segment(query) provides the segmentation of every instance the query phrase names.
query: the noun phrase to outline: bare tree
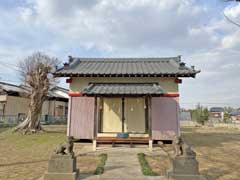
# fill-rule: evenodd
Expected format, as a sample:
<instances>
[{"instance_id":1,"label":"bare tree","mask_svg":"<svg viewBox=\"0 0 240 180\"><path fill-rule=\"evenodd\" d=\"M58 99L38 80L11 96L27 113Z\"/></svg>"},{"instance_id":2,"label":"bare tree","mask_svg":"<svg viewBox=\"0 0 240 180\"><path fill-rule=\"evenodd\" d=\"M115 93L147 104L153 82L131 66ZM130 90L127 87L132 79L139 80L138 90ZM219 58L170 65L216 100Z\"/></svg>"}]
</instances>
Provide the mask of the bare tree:
<instances>
[{"instance_id":1,"label":"bare tree","mask_svg":"<svg viewBox=\"0 0 240 180\"><path fill-rule=\"evenodd\" d=\"M237 22L229 17L229 15L228 17L224 11L223 14L227 21L239 27L240 27L240 22ZM240 0L222 0L225 2L240 2Z\"/></svg>"},{"instance_id":2,"label":"bare tree","mask_svg":"<svg viewBox=\"0 0 240 180\"><path fill-rule=\"evenodd\" d=\"M15 128L14 131L22 131L25 133L30 132L34 132L38 131L43 130L40 123L40 119L43 102L46 100L50 86L56 82L56 81L51 73L54 71L56 66L59 62L56 58L51 58L48 56L39 52L37 52L26 58L19 63L20 75L21 79L26 85L30 87L30 98L29 111L26 119Z\"/></svg>"}]
</instances>

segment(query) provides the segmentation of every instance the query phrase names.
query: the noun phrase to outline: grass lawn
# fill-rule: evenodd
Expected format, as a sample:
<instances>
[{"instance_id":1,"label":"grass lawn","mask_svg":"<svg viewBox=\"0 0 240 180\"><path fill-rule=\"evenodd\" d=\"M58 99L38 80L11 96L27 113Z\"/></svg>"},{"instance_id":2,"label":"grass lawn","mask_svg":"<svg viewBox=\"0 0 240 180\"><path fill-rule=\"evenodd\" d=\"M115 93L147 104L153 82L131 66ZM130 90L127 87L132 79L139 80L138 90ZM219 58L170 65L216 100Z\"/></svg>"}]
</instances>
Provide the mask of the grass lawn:
<instances>
[{"instance_id":1,"label":"grass lawn","mask_svg":"<svg viewBox=\"0 0 240 180\"><path fill-rule=\"evenodd\" d=\"M201 128L182 128L182 135L186 142L193 146L193 148L197 153L197 158L200 164L200 172L203 174L207 174L209 179L212 180L218 179L219 180L236 180L240 179L240 130L235 129L219 128L203 127Z\"/></svg>"},{"instance_id":2,"label":"grass lawn","mask_svg":"<svg viewBox=\"0 0 240 180\"><path fill-rule=\"evenodd\" d=\"M166 171L170 168L170 164L171 164L169 157L166 155L146 155L145 158L153 172L161 176L165 176L166 175Z\"/></svg>"},{"instance_id":3,"label":"grass lawn","mask_svg":"<svg viewBox=\"0 0 240 180\"><path fill-rule=\"evenodd\" d=\"M200 173L207 175L209 180L216 180L214 179L223 180L236 180L240 179L240 130L234 129L221 128L205 127L197 127L199 128L191 127L180 128L184 141L190 145L192 145L193 149L197 154L197 158L199 165ZM153 171L159 174L164 174L165 169L169 169L170 166L169 157L173 157L173 151L171 145L164 145L163 148L168 154L170 156L146 156L146 160Z\"/></svg>"},{"instance_id":4,"label":"grass lawn","mask_svg":"<svg viewBox=\"0 0 240 180\"><path fill-rule=\"evenodd\" d=\"M29 135L22 135L18 133L13 133L9 130L0 131L0 180L17 180L21 179L28 180L35 180L41 177L47 169L48 160L55 147L60 143L64 142L66 138L66 126L62 125L54 125L50 126L44 126L47 132ZM89 173L93 174L95 172L97 164L101 159L97 156L83 155L77 157L77 162L81 173Z\"/></svg>"},{"instance_id":5,"label":"grass lawn","mask_svg":"<svg viewBox=\"0 0 240 180\"><path fill-rule=\"evenodd\" d=\"M221 128L203 127L197 127L199 128L191 127L181 128L181 132L184 139L188 144L192 145L194 150L197 154L197 159L199 162L200 173L207 175L209 180L239 180L240 178L240 130L234 129ZM168 156L160 155L162 156L147 156L145 157L149 165L153 171L160 175L164 175L166 170L171 166ZM171 145L164 145L163 148L172 158L173 153Z\"/></svg>"}]
</instances>

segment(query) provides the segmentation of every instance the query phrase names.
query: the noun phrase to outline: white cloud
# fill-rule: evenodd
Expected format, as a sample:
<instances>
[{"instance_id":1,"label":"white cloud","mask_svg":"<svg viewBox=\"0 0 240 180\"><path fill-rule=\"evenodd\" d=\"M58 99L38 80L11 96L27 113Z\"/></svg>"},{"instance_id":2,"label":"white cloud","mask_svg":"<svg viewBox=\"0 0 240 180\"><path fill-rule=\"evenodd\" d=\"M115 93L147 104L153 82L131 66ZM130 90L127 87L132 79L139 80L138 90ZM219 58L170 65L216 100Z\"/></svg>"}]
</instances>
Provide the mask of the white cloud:
<instances>
[{"instance_id":1,"label":"white cloud","mask_svg":"<svg viewBox=\"0 0 240 180\"><path fill-rule=\"evenodd\" d=\"M68 55L81 56L138 56L142 57L155 56L172 56L182 54L184 59L188 65L195 65L197 69L201 69L203 71L198 75L196 80L191 79L185 80L181 89L182 97L184 101L191 100L197 102L202 100L209 101L220 99L227 93L232 94L231 98L224 98L229 102L240 101L238 94L240 87L236 81L240 81L239 77L240 41L240 29L232 25L222 16L222 12L216 11L206 4L202 4L195 0L126 0L122 1L114 0L90 0L86 1L80 0L28 0L28 4L11 11L0 11L0 50L0 57L8 57L8 59L17 59L17 57L23 57L36 50L44 51L51 55L64 58ZM232 18L238 19L240 11L240 4L235 4L225 8L224 12Z\"/></svg>"},{"instance_id":2,"label":"white cloud","mask_svg":"<svg viewBox=\"0 0 240 180\"><path fill-rule=\"evenodd\" d=\"M222 47L225 48L230 48L238 50L240 50L240 30L238 31L235 32L235 33L228 35L224 37L223 36L222 43Z\"/></svg>"},{"instance_id":3,"label":"white cloud","mask_svg":"<svg viewBox=\"0 0 240 180\"><path fill-rule=\"evenodd\" d=\"M167 49L179 49L179 51L183 51L208 48L214 45L218 39L212 36L212 33L207 31L199 31L197 34L191 33L191 29L196 29L202 26L205 19L204 15L208 13L206 8L197 4L195 1L189 0L176 1L176 0L169 1L165 0L160 1L156 0L140 0L119 1L113 0L91 1L82 1L72 0L71 2L55 0L51 1L45 0L41 0L29 8L33 8L37 13L28 15L35 16L39 26L44 26L70 41L78 41L78 45L86 48L90 45L98 49L113 52L119 51L119 49L126 50L130 48L140 49L144 48ZM196 38L199 39L199 43L194 43ZM210 37L211 42L208 41Z\"/></svg>"},{"instance_id":4,"label":"white cloud","mask_svg":"<svg viewBox=\"0 0 240 180\"><path fill-rule=\"evenodd\" d=\"M238 4L234 6L230 6L226 8L225 7L224 13L228 16L232 17L233 18L239 18L240 21L240 4Z\"/></svg>"}]
</instances>

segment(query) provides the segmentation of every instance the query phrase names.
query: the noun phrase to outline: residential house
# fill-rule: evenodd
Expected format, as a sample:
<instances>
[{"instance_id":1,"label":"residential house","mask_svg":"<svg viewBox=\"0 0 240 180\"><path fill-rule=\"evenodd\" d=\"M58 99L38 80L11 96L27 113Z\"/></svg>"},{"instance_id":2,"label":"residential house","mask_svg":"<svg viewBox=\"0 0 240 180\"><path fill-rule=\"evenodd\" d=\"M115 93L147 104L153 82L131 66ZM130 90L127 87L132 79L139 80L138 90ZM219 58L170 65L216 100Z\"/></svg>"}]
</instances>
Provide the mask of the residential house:
<instances>
[{"instance_id":1,"label":"residential house","mask_svg":"<svg viewBox=\"0 0 240 180\"><path fill-rule=\"evenodd\" d=\"M182 109L180 112L180 121L192 121L191 114L192 113L188 110Z\"/></svg>"},{"instance_id":2,"label":"residential house","mask_svg":"<svg viewBox=\"0 0 240 180\"><path fill-rule=\"evenodd\" d=\"M212 122L223 122L224 118L224 108L220 107L211 107L209 111L210 115L209 113L209 121Z\"/></svg>"},{"instance_id":3,"label":"residential house","mask_svg":"<svg viewBox=\"0 0 240 180\"><path fill-rule=\"evenodd\" d=\"M24 119L27 115L29 108L30 98L29 100L30 89L28 86L22 85L16 85L8 83L2 82L0 82L0 120L4 120L9 122L10 123L15 123ZM43 105L42 110L41 117L42 115L42 121L61 120L62 120L66 119L67 115L68 103L68 90L60 87L54 87L49 90L48 96Z\"/></svg>"},{"instance_id":4,"label":"residential house","mask_svg":"<svg viewBox=\"0 0 240 180\"><path fill-rule=\"evenodd\" d=\"M235 123L240 124L240 111L238 110L236 111L230 112L229 114L231 118L231 121Z\"/></svg>"},{"instance_id":5,"label":"residential house","mask_svg":"<svg viewBox=\"0 0 240 180\"><path fill-rule=\"evenodd\" d=\"M181 81L180 77L195 77L198 72L194 67L188 68L181 60L181 56L177 57L161 58L77 58L69 57L69 62L64 64L64 67L56 71L54 75L58 77L69 77L66 82L70 84L70 92L67 135L79 139L89 139L93 141L94 147L98 142L111 141L117 142L123 140L119 136L126 133L132 141L136 138L146 140L151 147L153 140L172 140L175 135L180 135L179 124L179 96L178 85Z\"/></svg>"},{"instance_id":6,"label":"residential house","mask_svg":"<svg viewBox=\"0 0 240 180\"><path fill-rule=\"evenodd\" d=\"M28 92L27 90L22 88L19 86L12 84L1 82L0 83L0 119L7 118L8 122L11 123L15 123L17 119L18 120L21 120L25 117L27 113L27 109L29 104L29 100L27 97Z\"/></svg>"}]
</instances>

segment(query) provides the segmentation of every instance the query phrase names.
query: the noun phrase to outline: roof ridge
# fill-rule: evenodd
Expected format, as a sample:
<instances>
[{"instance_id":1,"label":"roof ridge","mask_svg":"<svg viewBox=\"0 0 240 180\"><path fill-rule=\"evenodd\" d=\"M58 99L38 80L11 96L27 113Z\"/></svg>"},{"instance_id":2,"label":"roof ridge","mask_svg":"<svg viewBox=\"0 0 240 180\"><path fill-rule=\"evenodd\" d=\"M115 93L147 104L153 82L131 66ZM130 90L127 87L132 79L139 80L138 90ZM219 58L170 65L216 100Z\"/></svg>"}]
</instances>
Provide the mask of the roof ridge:
<instances>
[{"instance_id":1,"label":"roof ridge","mask_svg":"<svg viewBox=\"0 0 240 180\"><path fill-rule=\"evenodd\" d=\"M21 88L19 85L8 83L1 81L0 80L0 84L2 84L16 87Z\"/></svg>"},{"instance_id":2,"label":"roof ridge","mask_svg":"<svg viewBox=\"0 0 240 180\"><path fill-rule=\"evenodd\" d=\"M76 76L81 77L125 77L147 77L145 76L152 77L194 77L200 71L195 70L194 67L187 67L181 60L181 56L177 56L175 57L157 57L147 58L141 57L135 58L137 57L123 58L109 58L111 57L103 58L104 57L98 58L76 58L78 57L71 58L68 64L65 64L63 68L57 70L54 74L57 77L68 77L68 76L72 77Z\"/></svg>"},{"instance_id":3,"label":"roof ridge","mask_svg":"<svg viewBox=\"0 0 240 180\"><path fill-rule=\"evenodd\" d=\"M130 84L160 84L157 82L91 82L88 84L112 84L110 85L119 84L127 85Z\"/></svg>"},{"instance_id":4,"label":"roof ridge","mask_svg":"<svg viewBox=\"0 0 240 180\"><path fill-rule=\"evenodd\" d=\"M109 62L152 62L167 61L165 62L171 61L175 61L179 60L179 57L177 56L173 57L126 57L120 58L108 57L96 58L98 57L88 58L76 57L73 59L77 59L81 61L82 62L88 61L95 62L102 62L100 61Z\"/></svg>"}]
</instances>

